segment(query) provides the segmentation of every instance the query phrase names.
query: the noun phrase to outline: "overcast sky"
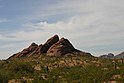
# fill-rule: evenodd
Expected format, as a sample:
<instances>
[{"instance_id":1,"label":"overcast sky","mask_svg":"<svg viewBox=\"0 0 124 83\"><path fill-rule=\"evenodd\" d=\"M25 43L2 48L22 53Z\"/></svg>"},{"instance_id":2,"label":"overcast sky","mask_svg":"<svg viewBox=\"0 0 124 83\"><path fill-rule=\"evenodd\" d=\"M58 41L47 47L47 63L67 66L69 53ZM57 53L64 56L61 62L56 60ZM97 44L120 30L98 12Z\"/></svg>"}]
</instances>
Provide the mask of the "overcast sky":
<instances>
[{"instance_id":1,"label":"overcast sky","mask_svg":"<svg viewBox=\"0 0 124 83\"><path fill-rule=\"evenodd\" d=\"M38 44L44 43L47 39L55 34L61 35L59 36L61 37L65 37L69 39L77 49L79 49L83 51L89 52L96 56L112 52L113 53L117 54L123 51L124 51L124 0L0 0L0 59L5 59L12 55L13 54L20 51L24 48L28 47L32 42L36 42Z\"/></svg>"}]
</instances>

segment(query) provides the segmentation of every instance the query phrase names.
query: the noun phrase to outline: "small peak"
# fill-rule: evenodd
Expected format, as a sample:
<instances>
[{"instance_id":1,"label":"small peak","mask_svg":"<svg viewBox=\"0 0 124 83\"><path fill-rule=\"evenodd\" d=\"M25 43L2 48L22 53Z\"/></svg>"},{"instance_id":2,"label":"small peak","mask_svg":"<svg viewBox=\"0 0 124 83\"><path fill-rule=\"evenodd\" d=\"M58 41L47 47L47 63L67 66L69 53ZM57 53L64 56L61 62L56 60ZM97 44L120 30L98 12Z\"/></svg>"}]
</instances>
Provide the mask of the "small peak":
<instances>
[{"instance_id":1,"label":"small peak","mask_svg":"<svg viewBox=\"0 0 124 83\"><path fill-rule=\"evenodd\" d=\"M50 47L54 44L59 41L59 36L57 35L55 35L53 36L47 40L45 44L42 45L40 49L40 53L46 53Z\"/></svg>"},{"instance_id":2,"label":"small peak","mask_svg":"<svg viewBox=\"0 0 124 83\"><path fill-rule=\"evenodd\" d=\"M56 33L54 36L59 37Z\"/></svg>"},{"instance_id":3,"label":"small peak","mask_svg":"<svg viewBox=\"0 0 124 83\"><path fill-rule=\"evenodd\" d=\"M43 45L44 44L40 44L39 47L42 47Z\"/></svg>"},{"instance_id":4,"label":"small peak","mask_svg":"<svg viewBox=\"0 0 124 83\"><path fill-rule=\"evenodd\" d=\"M33 44L32 42L30 46L39 46L37 44L33 42Z\"/></svg>"},{"instance_id":5,"label":"small peak","mask_svg":"<svg viewBox=\"0 0 124 83\"><path fill-rule=\"evenodd\" d=\"M62 41L66 39L63 37L59 40Z\"/></svg>"},{"instance_id":6,"label":"small peak","mask_svg":"<svg viewBox=\"0 0 124 83\"><path fill-rule=\"evenodd\" d=\"M52 41L57 41L55 42L59 41L59 36L57 35L55 35L53 36L46 41L46 43L48 43Z\"/></svg>"},{"instance_id":7,"label":"small peak","mask_svg":"<svg viewBox=\"0 0 124 83\"><path fill-rule=\"evenodd\" d=\"M70 43L69 40L63 37L59 40L62 42L63 41Z\"/></svg>"},{"instance_id":8,"label":"small peak","mask_svg":"<svg viewBox=\"0 0 124 83\"><path fill-rule=\"evenodd\" d=\"M54 35L53 38L55 38L59 39L59 36L58 35Z\"/></svg>"}]
</instances>

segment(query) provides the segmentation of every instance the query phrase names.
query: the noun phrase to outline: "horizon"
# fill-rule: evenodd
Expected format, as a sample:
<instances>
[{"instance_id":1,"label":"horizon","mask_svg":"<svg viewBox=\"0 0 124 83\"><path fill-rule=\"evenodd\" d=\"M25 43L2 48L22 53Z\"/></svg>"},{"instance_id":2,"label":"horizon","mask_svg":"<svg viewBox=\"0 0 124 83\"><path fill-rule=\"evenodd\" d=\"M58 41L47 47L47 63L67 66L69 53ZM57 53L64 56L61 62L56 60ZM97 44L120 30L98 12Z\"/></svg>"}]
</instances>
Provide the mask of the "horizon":
<instances>
[{"instance_id":1,"label":"horizon","mask_svg":"<svg viewBox=\"0 0 124 83\"><path fill-rule=\"evenodd\" d=\"M117 1L115 0L70 0L64 0L60 1L56 0L36 0L38 1L30 0L0 0L0 53L0 59L6 59L11 56L11 55L20 51L22 51L23 48L27 48L32 42L39 44L46 42L46 40L55 34L57 34L61 37L65 37L65 38L69 39L76 49L78 49L85 52L88 52L96 56L102 55L110 53L118 54L124 51L124 37L123 39L124 31L124 4L123 6L124 1L122 0Z\"/></svg>"}]
</instances>

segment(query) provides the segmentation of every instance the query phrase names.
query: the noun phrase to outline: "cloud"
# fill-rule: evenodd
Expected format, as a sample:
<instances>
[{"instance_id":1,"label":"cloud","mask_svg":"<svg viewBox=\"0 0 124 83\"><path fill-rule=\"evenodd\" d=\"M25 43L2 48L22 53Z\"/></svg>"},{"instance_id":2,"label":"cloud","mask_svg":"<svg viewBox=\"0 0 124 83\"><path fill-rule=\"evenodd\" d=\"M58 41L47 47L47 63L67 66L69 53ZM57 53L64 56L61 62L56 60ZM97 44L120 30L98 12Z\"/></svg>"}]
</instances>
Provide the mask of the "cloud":
<instances>
[{"instance_id":1,"label":"cloud","mask_svg":"<svg viewBox=\"0 0 124 83\"><path fill-rule=\"evenodd\" d=\"M88 51L90 50L93 54L97 54L97 49L98 51L101 47L101 50L104 50L108 48L112 49L112 47L107 47L109 46L117 46L117 45L121 47L122 44L123 46L123 40L124 42L123 36L124 31L122 27L119 24L115 26L114 23L116 22L110 22L110 24L109 25L109 20L105 19L104 21L100 19L102 18L100 17L99 19L96 15L96 19L95 17L91 15L84 16L80 15L82 16L76 16L71 18L65 22L63 21L59 21L55 23L49 23L45 21L45 22L32 23L26 24L25 28L26 27L28 26L33 30L28 32L24 31L18 32L10 35L15 36L14 40L25 40L32 41L34 40L40 42L44 42L45 38L49 38L51 35L58 34L62 37L63 36L68 38L73 42L76 47L81 49L84 50ZM114 50L115 47L113 47ZM89 49L92 48L92 50ZM105 45L106 47L104 47ZM107 51L109 51L108 49ZM102 51L101 53L103 53ZM98 52L99 54L99 51Z\"/></svg>"},{"instance_id":2,"label":"cloud","mask_svg":"<svg viewBox=\"0 0 124 83\"><path fill-rule=\"evenodd\" d=\"M123 10L123 3L124 1L120 0L121 1L109 0L93 0L95 1L89 0L70 0L72 1L66 0L61 0L63 1L58 1L58 3L56 3L48 4L47 6L39 7L37 7L37 5L35 10L34 8L32 12L29 12L32 14L26 17L28 19L34 19L32 20L36 19L49 18L56 16L62 15L66 16L67 15L69 16L65 18L65 19L69 17L70 16L77 15L81 15L85 14L83 15L90 14L96 14L96 13L98 14L105 15L106 12L110 12L113 11L111 12L115 11L117 14L116 10L117 11ZM108 14L112 14L114 13L110 13ZM100 17L99 15L98 17ZM69 5L70 4L72 5Z\"/></svg>"}]
</instances>

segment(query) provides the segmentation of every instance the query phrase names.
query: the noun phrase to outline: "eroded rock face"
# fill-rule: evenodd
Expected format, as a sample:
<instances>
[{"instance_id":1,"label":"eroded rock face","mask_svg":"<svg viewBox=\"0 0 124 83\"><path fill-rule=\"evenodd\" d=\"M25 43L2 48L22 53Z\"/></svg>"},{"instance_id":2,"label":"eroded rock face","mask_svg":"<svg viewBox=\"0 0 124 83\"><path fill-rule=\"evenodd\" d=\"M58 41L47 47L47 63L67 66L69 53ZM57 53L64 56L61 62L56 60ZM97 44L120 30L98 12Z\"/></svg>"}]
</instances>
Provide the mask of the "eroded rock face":
<instances>
[{"instance_id":1,"label":"eroded rock face","mask_svg":"<svg viewBox=\"0 0 124 83\"><path fill-rule=\"evenodd\" d=\"M59 39L58 35L54 35L54 36L47 40L47 42L39 48L40 53L47 53L48 49L54 44L59 41Z\"/></svg>"},{"instance_id":2,"label":"eroded rock face","mask_svg":"<svg viewBox=\"0 0 124 83\"><path fill-rule=\"evenodd\" d=\"M22 57L27 57L38 48L38 45L34 43L32 43L29 47L25 49L20 52L13 55L12 55L14 58L19 57L17 58Z\"/></svg>"},{"instance_id":3,"label":"eroded rock face","mask_svg":"<svg viewBox=\"0 0 124 83\"><path fill-rule=\"evenodd\" d=\"M47 55L50 56L58 56L65 55L67 53L74 51L75 49L71 43L70 43L68 39L62 38L58 41L58 42L51 46L47 52Z\"/></svg>"}]
</instances>

